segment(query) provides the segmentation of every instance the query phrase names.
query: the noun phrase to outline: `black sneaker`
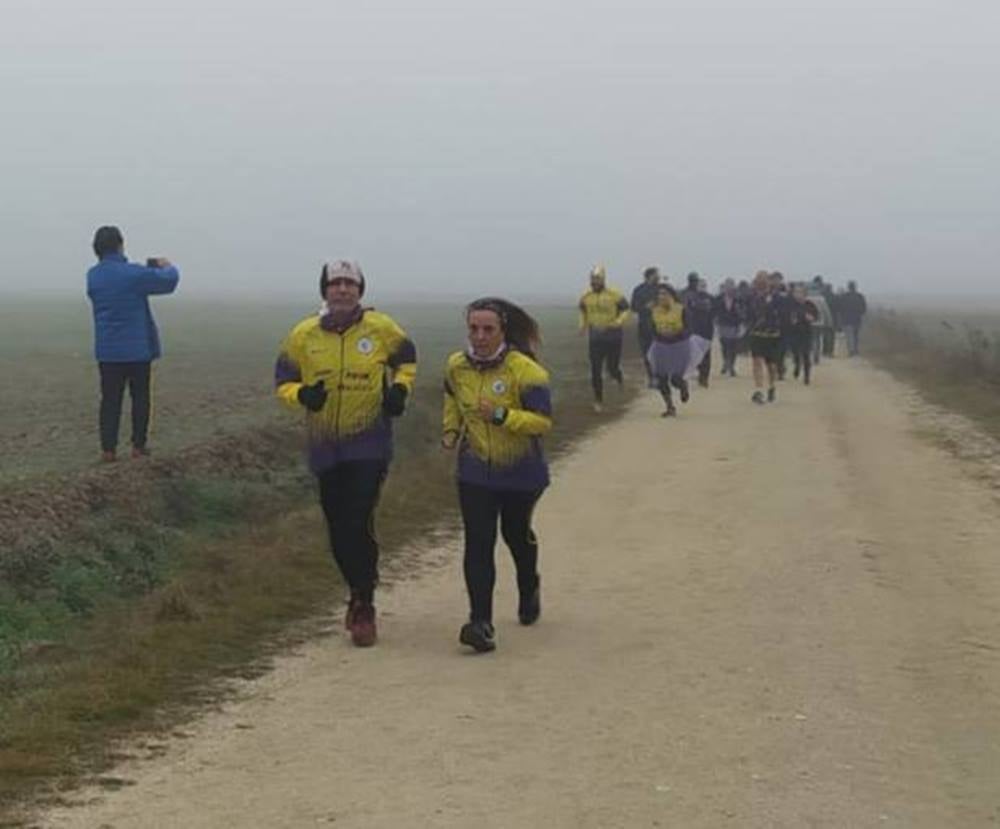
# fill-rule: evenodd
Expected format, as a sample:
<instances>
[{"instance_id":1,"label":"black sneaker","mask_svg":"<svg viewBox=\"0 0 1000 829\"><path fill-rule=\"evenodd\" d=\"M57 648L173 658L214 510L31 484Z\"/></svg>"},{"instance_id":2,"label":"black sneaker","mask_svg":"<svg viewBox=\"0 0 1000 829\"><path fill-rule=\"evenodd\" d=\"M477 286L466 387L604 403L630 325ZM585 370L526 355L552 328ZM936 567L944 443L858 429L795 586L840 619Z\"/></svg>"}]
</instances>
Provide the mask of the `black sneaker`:
<instances>
[{"instance_id":1,"label":"black sneaker","mask_svg":"<svg viewBox=\"0 0 1000 829\"><path fill-rule=\"evenodd\" d=\"M765 398L763 392L758 390L753 393L751 399L753 403L760 405L765 405Z\"/></svg>"},{"instance_id":2,"label":"black sneaker","mask_svg":"<svg viewBox=\"0 0 1000 829\"><path fill-rule=\"evenodd\" d=\"M776 390L773 386L768 389L767 398L768 402L774 402L776 399Z\"/></svg>"},{"instance_id":3,"label":"black sneaker","mask_svg":"<svg viewBox=\"0 0 1000 829\"><path fill-rule=\"evenodd\" d=\"M518 607L518 617L520 624L527 626L534 624L539 618L541 613L540 596L540 581L529 594L520 596Z\"/></svg>"},{"instance_id":4,"label":"black sneaker","mask_svg":"<svg viewBox=\"0 0 1000 829\"><path fill-rule=\"evenodd\" d=\"M482 621L471 621L462 626L459 638L460 643L471 647L478 652L490 652L496 648L494 627L490 622Z\"/></svg>"},{"instance_id":5,"label":"black sneaker","mask_svg":"<svg viewBox=\"0 0 1000 829\"><path fill-rule=\"evenodd\" d=\"M677 417L677 412L676 407L670 404L666 409L661 415L662 418Z\"/></svg>"},{"instance_id":6,"label":"black sneaker","mask_svg":"<svg viewBox=\"0 0 1000 829\"><path fill-rule=\"evenodd\" d=\"M681 380L680 387L680 398L682 403L687 403L690 398L690 390L689 385L686 379Z\"/></svg>"}]
</instances>

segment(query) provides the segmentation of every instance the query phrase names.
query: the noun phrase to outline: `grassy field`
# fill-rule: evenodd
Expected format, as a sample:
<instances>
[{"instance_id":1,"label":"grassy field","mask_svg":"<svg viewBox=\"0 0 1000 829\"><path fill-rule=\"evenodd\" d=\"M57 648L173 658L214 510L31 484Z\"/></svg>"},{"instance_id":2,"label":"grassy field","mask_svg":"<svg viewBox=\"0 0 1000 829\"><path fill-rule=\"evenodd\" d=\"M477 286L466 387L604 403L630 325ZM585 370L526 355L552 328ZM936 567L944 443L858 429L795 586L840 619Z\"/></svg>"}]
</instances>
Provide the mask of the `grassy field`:
<instances>
[{"instance_id":1,"label":"grassy field","mask_svg":"<svg viewBox=\"0 0 1000 829\"><path fill-rule=\"evenodd\" d=\"M164 302L157 310L167 356L158 367L153 459L100 467L96 459L96 371L89 352L90 323L86 308L4 303L0 312L0 437L5 457L0 479L0 811L43 786L50 793L114 762L114 738L141 729L168 728L212 693L210 680L260 670L260 658L292 637L309 634L307 620L339 615L342 592L328 553L312 481L302 466L299 418L281 408L272 396L271 373L277 344L303 309L200 305ZM452 470L454 458L438 450L442 368L446 355L464 342L460 305L385 307L407 328L421 352L418 391L397 432L397 456L380 510L379 528L387 558L422 533L457 526ZM590 413L585 343L576 336L574 309L537 308L547 341L541 357L553 375L557 426L548 444L553 455L614 414L639 390L635 384L612 398L611 411L602 418Z\"/></svg>"},{"instance_id":2,"label":"grassy field","mask_svg":"<svg viewBox=\"0 0 1000 829\"><path fill-rule=\"evenodd\" d=\"M953 310L946 307L926 308L913 307L896 310L881 309L872 314L863 333L863 348L866 355L901 378L917 387L932 402L971 417L987 432L1000 438L1000 308L983 302L980 309Z\"/></svg>"}]
</instances>

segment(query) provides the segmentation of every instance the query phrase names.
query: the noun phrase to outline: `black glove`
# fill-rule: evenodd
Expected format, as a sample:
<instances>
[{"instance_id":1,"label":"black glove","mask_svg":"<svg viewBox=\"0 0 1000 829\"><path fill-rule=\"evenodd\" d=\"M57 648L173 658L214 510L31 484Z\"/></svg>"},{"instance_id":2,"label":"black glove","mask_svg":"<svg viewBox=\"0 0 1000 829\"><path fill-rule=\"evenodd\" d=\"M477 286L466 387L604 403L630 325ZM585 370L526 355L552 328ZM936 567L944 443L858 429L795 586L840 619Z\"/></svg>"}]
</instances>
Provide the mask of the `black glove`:
<instances>
[{"instance_id":1,"label":"black glove","mask_svg":"<svg viewBox=\"0 0 1000 829\"><path fill-rule=\"evenodd\" d=\"M384 393L383 410L389 417L397 417L403 414L405 409L405 404L408 393L407 388L400 384L394 384Z\"/></svg>"},{"instance_id":2,"label":"black glove","mask_svg":"<svg viewBox=\"0 0 1000 829\"><path fill-rule=\"evenodd\" d=\"M299 403L311 412L318 412L323 408L328 396L324 380L320 380L312 385L303 385L298 391L297 395Z\"/></svg>"}]
</instances>

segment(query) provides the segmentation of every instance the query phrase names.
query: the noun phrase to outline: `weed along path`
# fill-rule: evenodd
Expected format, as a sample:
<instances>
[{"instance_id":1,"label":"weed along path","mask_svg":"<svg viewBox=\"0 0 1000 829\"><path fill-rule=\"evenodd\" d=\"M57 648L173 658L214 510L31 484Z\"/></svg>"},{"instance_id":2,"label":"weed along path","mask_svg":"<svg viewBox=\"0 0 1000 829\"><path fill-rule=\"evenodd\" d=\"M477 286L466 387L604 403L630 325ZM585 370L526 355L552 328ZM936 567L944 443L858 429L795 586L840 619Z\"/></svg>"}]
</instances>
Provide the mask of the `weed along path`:
<instances>
[{"instance_id":1,"label":"weed along path","mask_svg":"<svg viewBox=\"0 0 1000 829\"><path fill-rule=\"evenodd\" d=\"M746 379L722 381L695 396L676 421L662 421L652 393L563 461L537 515L542 546L543 618L535 629L517 626L510 560L501 554L497 653L467 656L456 643L465 608L457 541L435 552L448 562L381 595L381 643L370 651L353 650L339 634L318 640L281 659L273 673L249 685L245 695L168 740L156 757L126 761L112 775L129 786L81 791L78 805L46 813L36 822L51 827L434 827L992 827L1000 818L1000 510L993 492L946 452L914 434L903 388L866 365L841 361L821 366L812 389L783 383L777 405L753 408Z\"/></svg>"}]
</instances>

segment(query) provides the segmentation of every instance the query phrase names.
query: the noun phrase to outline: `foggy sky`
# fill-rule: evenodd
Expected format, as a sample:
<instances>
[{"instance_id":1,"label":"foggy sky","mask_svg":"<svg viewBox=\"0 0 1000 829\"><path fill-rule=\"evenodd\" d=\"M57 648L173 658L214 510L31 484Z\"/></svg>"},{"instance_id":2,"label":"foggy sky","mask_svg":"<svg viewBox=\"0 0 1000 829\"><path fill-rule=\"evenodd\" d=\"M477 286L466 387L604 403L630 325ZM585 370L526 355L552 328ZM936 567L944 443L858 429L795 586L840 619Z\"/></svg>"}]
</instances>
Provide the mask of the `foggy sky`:
<instances>
[{"instance_id":1,"label":"foggy sky","mask_svg":"<svg viewBox=\"0 0 1000 829\"><path fill-rule=\"evenodd\" d=\"M772 266L797 279L821 272L836 281L856 278L868 292L996 292L1000 241L1000 5L994 0L808 0L593 2L582 0L283 0L92 0L3 0L0 32L0 292L45 291L80 296L95 226L119 223L133 258L165 254L182 266L182 291L190 296L312 296L323 259L358 258L377 297L432 292L577 295L593 262L606 261L612 283L630 288L644 265L657 263L678 283L691 268L715 280Z\"/></svg>"}]
</instances>

